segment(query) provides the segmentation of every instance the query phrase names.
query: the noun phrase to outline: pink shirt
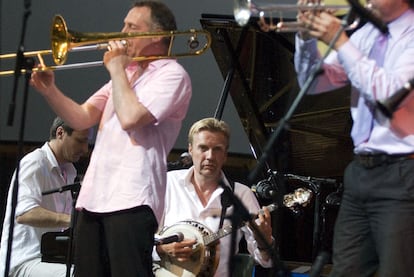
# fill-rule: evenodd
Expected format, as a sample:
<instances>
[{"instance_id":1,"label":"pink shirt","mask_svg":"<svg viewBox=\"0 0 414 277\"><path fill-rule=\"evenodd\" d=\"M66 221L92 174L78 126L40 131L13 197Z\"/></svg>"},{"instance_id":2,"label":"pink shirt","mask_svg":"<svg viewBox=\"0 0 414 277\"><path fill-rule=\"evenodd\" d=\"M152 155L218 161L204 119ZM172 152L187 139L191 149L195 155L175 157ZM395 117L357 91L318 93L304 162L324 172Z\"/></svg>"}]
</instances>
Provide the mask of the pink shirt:
<instances>
[{"instance_id":1,"label":"pink shirt","mask_svg":"<svg viewBox=\"0 0 414 277\"><path fill-rule=\"evenodd\" d=\"M111 80L86 101L103 111L94 148L88 168L85 175L77 202L77 208L84 208L89 211L96 212L111 212L130 208L142 205L150 206L159 221L163 210L166 180L166 166L167 156L174 144L179 133L182 121L186 114L192 93L190 79L184 68L174 60L158 60L150 63L148 67L134 83L133 87L139 100L152 114L156 119L156 123L131 131L123 131L114 110L111 94L112 90ZM128 77L132 75L136 68L132 66L127 69Z\"/></svg>"}]
</instances>

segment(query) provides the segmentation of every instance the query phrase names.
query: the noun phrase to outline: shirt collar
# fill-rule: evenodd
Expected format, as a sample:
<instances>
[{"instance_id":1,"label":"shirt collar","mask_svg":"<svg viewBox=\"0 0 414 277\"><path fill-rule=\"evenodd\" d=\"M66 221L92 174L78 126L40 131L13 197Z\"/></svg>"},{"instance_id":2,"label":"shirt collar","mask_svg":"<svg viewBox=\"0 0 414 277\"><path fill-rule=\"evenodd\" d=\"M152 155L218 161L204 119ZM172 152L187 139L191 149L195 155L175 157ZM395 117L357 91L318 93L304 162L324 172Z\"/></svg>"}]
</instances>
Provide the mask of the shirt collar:
<instances>
[{"instance_id":1,"label":"shirt collar","mask_svg":"<svg viewBox=\"0 0 414 277\"><path fill-rule=\"evenodd\" d=\"M175 59L157 59L152 61L148 64L148 68L157 68L161 67L166 64L172 62L170 61L175 61ZM133 62L127 66L126 71L131 74L132 74L136 71L138 67L138 63L137 62Z\"/></svg>"},{"instance_id":2,"label":"shirt collar","mask_svg":"<svg viewBox=\"0 0 414 277\"><path fill-rule=\"evenodd\" d=\"M54 168L58 168L59 166L59 165L53 152L51 148L50 147L48 142L46 142L42 147L42 148L45 152L50 165L50 169Z\"/></svg>"},{"instance_id":3,"label":"shirt collar","mask_svg":"<svg viewBox=\"0 0 414 277\"><path fill-rule=\"evenodd\" d=\"M42 146L42 150L44 150L46 154L47 158L47 159L49 162L49 169L51 172L54 168L58 168L60 172L63 168L64 169L68 175L68 179L69 177L71 178L75 176L76 176L76 170L73 165L72 163L65 163L61 165L59 165L53 152L51 148L50 147L48 142L47 142Z\"/></svg>"},{"instance_id":4,"label":"shirt collar","mask_svg":"<svg viewBox=\"0 0 414 277\"><path fill-rule=\"evenodd\" d=\"M187 173L184 178L184 183L187 185L192 185L191 180L194 173L194 166L193 166L188 169ZM220 174L221 176L221 180L223 180L224 184L230 188L231 189L230 183L229 182L224 174L224 173L222 170ZM222 189L221 187L220 189Z\"/></svg>"},{"instance_id":5,"label":"shirt collar","mask_svg":"<svg viewBox=\"0 0 414 277\"><path fill-rule=\"evenodd\" d=\"M391 37L399 37L407 30L413 26L414 22L413 17L414 19L414 10L410 9L409 9L396 19L388 24L389 33Z\"/></svg>"}]
</instances>

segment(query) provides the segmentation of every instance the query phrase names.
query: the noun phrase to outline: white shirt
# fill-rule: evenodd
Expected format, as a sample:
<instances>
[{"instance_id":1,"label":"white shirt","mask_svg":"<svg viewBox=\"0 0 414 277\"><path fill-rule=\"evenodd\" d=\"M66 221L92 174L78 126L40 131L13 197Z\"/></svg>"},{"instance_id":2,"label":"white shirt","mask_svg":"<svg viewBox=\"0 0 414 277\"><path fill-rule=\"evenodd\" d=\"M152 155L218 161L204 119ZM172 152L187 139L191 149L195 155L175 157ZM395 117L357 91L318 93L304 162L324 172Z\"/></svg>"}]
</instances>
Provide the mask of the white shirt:
<instances>
[{"instance_id":1,"label":"white shirt","mask_svg":"<svg viewBox=\"0 0 414 277\"><path fill-rule=\"evenodd\" d=\"M42 192L62 187L66 184L61 171L54 155L47 142L43 146L26 155L20 162L18 199L16 209L15 217L19 216L32 209L39 206L48 210L63 213L70 214L71 210L72 199L70 191L42 196ZM60 231L55 228L38 228L22 224L18 224L15 220L10 266L10 274L18 266L27 261L41 257L40 249L41 237L45 232ZM9 191L0 249L0 276L4 276L10 220L11 198L15 177L14 172ZM73 165L69 163L63 166L67 175L67 183L73 183L76 176L76 171Z\"/></svg>"},{"instance_id":2,"label":"white shirt","mask_svg":"<svg viewBox=\"0 0 414 277\"><path fill-rule=\"evenodd\" d=\"M160 225L165 227L173 225L179 221L192 219L205 225L213 232L218 231L222 209L221 204L221 195L224 188L218 187L214 192L204 208L195 190L193 185L190 181L194 168L170 171L167 174L167 186L165 202L165 213L162 221ZM258 250L252 231L248 227L243 227L238 231L236 249L238 253L238 244L243 234L247 242L247 247L249 252L255 259L259 263L264 267L271 267L271 260L262 256L262 252ZM234 193L246 207L250 214L257 214L260 208L259 204L253 192L245 185L235 182ZM228 268L229 254L231 243L231 235L220 238L220 261L215 276L228 276ZM233 206L226 209L226 217L232 214L233 210ZM223 227L231 225L230 219L224 219ZM222 173L222 178L227 186L229 183Z\"/></svg>"}]
</instances>

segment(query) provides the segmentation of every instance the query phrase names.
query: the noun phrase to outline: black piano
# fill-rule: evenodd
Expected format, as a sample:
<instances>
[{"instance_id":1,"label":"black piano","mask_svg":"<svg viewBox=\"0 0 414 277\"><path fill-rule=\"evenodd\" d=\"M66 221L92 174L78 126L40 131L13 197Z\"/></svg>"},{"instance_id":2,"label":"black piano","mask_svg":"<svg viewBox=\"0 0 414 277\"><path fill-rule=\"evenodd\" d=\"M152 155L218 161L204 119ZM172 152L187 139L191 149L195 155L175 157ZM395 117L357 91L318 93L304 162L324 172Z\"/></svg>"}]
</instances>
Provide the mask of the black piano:
<instances>
[{"instance_id":1,"label":"black piano","mask_svg":"<svg viewBox=\"0 0 414 277\"><path fill-rule=\"evenodd\" d=\"M294 33L261 32L256 23L258 19L252 18L247 26L241 27L234 21L233 16L223 15L203 14L200 21L203 28L212 34L212 51L224 79L220 102L217 106L215 117L220 119L228 96L232 99L255 156L258 160L264 153L265 149L269 148L265 164L251 184L267 177L268 171L274 171L296 174L300 176L309 176L338 180L338 184L317 182L318 197L298 214L293 214L285 210L280 211L274 218L276 234L280 241L281 259L288 260L310 262L318 251L331 248L332 230L338 204L327 203L327 197L334 198L339 191L344 169L352 158L352 142L349 135L352 122L349 112L349 87L328 94L313 96L307 95L302 98L290 119L277 137L274 143L269 144L269 140L296 98L300 89L297 83L293 59L295 48ZM308 185L294 180L285 180L284 193L292 192L297 186Z\"/></svg>"}]
</instances>

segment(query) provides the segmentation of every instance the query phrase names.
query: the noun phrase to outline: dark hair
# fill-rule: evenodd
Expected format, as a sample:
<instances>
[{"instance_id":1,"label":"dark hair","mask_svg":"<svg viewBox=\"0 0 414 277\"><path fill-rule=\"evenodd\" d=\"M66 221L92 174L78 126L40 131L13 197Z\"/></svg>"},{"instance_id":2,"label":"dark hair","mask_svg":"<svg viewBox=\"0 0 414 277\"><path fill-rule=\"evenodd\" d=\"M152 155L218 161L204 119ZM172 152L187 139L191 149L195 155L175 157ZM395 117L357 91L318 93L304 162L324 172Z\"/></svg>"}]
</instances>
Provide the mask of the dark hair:
<instances>
[{"instance_id":1,"label":"dark hair","mask_svg":"<svg viewBox=\"0 0 414 277\"><path fill-rule=\"evenodd\" d=\"M144 0L142 1L138 1L133 4L133 8L136 7L148 7L151 11L152 29L160 28L163 31L168 31L177 30L177 26L174 14L172 12L164 3L154 0ZM167 37L163 39L164 43L168 46L170 42L171 38Z\"/></svg>"},{"instance_id":2,"label":"dark hair","mask_svg":"<svg viewBox=\"0 0 414 277\"><path fill-rule=\"evenodd\" d=\"M53 122L50 128L50 132L49 139L55 139L56 137L56 132L58 127L62 127L64 130L69 136L72 135L73 129L63 121L60 117L56 117Z\"/></svg>"}]
</instances>

